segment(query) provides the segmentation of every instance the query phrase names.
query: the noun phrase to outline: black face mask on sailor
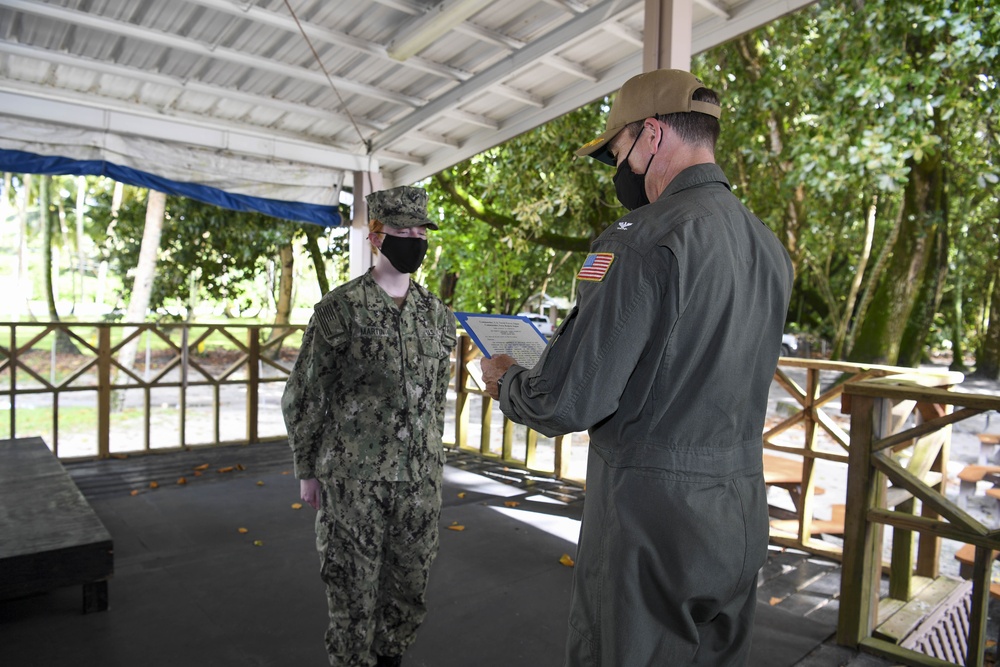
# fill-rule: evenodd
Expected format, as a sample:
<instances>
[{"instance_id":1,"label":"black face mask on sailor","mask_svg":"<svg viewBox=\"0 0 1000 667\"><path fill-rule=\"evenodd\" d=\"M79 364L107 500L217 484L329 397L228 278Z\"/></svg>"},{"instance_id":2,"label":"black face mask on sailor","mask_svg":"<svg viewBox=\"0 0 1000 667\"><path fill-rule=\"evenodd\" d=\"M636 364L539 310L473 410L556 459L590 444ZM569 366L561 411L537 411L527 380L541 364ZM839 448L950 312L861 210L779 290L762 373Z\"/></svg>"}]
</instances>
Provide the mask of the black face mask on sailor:
<instances>
[{"instance_id":1,"label":"black face mask on sailor","mask_svg":"<svg viewBox=\"0 0 1000 667\"><path fill-rule=\"evenodd\" d=\"M618 166L613 179L618 200L625 208L631 211L650 203L645 188L645 177L653 158L655 154L651 155L643 174L637 174L633 171L628 161L632 151L645 128L644 126L637 135L626 157Z\"/></svg>"},{"instance_id":2,"label":"black face mask on sailor","mask_svg":"<svg viewBox=\"0 0 1000 667\"><path fill-rule=\"evenodd\" d=\"M383 240L380 250L386 257L397 271L408 274L416 272L421 265L428 247L427 239L418 237L402 237L384 234Z\"/></svg>"}]
</instances>

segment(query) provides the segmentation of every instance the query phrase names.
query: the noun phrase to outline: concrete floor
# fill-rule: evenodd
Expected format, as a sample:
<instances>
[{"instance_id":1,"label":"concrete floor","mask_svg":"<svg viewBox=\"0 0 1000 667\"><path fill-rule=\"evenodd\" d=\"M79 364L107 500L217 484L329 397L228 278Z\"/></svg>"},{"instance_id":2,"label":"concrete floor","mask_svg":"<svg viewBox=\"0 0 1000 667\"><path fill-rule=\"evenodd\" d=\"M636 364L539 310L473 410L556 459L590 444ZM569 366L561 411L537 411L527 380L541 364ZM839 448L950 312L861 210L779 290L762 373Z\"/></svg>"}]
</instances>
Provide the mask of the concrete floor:
<instances>
[{"instance_id":1,"label":"concrete floor","mask_svg":"<svg viewBox=\"0 0 1000 667\"><path fill-rule=\"evenodd\" d=\"M314 545L313 510L292 508L298 491L284 442L66 465L115 540L115 574L109 585L110 610L81 616L79 587L0 603L0 664L6 667L70 665L101 667L202 665L220 667L325 665L326 608ZM562 555L574 555L583 490L482 463L464 455L451 455L446 470L440 553L434 565L428 594L430 611L417 640L405 657L407 667L533 667L561 665L573 569L560 563ZM751 666L758 667L867 667L889 664L833 645L828 640L835 630L840 567L776 548L762 572ZM195 466L210 464L197 478Z\"/></svg>"}]
</instances>

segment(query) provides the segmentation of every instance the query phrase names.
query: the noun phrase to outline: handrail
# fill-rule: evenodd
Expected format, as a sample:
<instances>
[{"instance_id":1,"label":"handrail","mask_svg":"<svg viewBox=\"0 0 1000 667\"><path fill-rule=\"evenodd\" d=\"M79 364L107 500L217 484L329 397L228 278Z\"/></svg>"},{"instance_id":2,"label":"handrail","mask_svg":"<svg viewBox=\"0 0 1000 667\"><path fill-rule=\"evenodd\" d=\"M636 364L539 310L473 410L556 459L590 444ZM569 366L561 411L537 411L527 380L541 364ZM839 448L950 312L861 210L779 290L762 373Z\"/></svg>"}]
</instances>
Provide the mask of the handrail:
<instances>
[{"instance_id":1,"label":"handrail","mask_svg":"<svg viewBox=\"0 0 1000 667\"><path fill-rule=\"evenodd\" d=\"M782 357L775 372L775 381L795 402L797 411L767 428L763 436L765 449L801 458L802 469L801 482L795 500L795 533L771 528L771 543L795 548L840 561L842 548L813 536L817 461L843 466L843 474L846 478L851 437L837 422L837 417L828 412L839 399L840 415L851 415L851 393L844 394L846 387L868 381L880 382L882 378L903 378L922 385L947 386L958 384L964 379L963 373L934 369L917 369L887 365ZM790 369L805 370L805 387L801 386L789 375ZM820 437L828 438L827 447L820 447ZM832 379L823 387L824 374ZM801 434L790 435L796 429L801 430Z\"/></svg>"},{"instance_id":2,"label":"handrail","mask_svg":"<svg viewBox=\"0 0 1000 667\"><path fill-rule=\"evenodd\" d=\"M991 580L992 551L1000 549L1000 531L989 529L946 496L947 474L935 475L930 483L922 475L932 469L945 473L952 424L989 410L1000 410L1000 397L916 385L912 377L895 377L851 383L845 390L851 398L851 437L840 605L837 639L840 644L854 646L912 665L941 665L943 661L878 638L873 634L878 623L879 589L883 568L881 537L884 525L893 527L893 545L889 567L889 599L905 602L912 598L915 576L937 578L941 537L976 545L965 665L983 666L987 612ZM921 516L915 516L915 498L921 501ZM919 534L919 543L914 551L912 535ZM907 453L905 466L900 454ZM889 482L896 493L890 495Z\"/></svg>"},{"instance_id":3,"label":"handrail","mask_svg":"<svg viewBox=\"0 0 1000 667\"><path fill-rule=\"evenodd\" d=\"M5 437L28 435L17 417L26 415L30 404L50 412L45 437L56 455L64 459L95 458L223 444L239 444L284 438L284 432L261 439L261 389L272 383L284 383L290 368L267 354L304 326L289 324L275 340L266 341L261 338L270 327L237 324L109 323L18 322L0 324L0 399L7 399L9 418L0 430ZM85 436L75 435L74 451L68 453L60 436L61 412L68 402L96 412L95 432ZM140 393L142 439L129 435L112 442L114 425L131 419L119 409L125 396ZM232 394L244 389L245 425L241 434L223 439L223 422L228 427L230 418L223 418L224 393ZM188 431L197 420L191 420L192 395L207 390L211 393L210 437L200 439ZM224 369L216 371L198 358L198 349L215 335L222 338L235 355ZM131 340L144 337L148 346L159 345L161 358L152 365L150 354L134 367L120 362L117 357ZM173 429L154 424L155 405L166 402L177 407L177 422ZM71 341L81 354L55 354L59 337ZM177 442L172 445L161 442L165 434L176 434ZM70 369L60 368L59 363L70 363ZM85 449L81 441L90 443Z\"/></svg>"}]
</instances>

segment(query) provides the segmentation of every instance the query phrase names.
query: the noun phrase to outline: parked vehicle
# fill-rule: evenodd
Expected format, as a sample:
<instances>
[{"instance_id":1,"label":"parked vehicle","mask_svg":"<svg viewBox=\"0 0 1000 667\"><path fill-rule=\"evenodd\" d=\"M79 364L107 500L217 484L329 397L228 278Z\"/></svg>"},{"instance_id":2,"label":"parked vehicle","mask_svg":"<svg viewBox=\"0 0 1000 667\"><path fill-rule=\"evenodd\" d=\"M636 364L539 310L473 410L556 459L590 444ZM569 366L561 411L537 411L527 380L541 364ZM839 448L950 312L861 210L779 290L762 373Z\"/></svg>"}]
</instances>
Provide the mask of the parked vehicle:
<instances>
[{"instance_id":1,"label":"parked vehicle","mask_svg":"<svg viewBox=\"0 0 1000 667\"><path fill-rule=\"evenodd\" d=\"M554 329L548 317L544 315L535 313L522 312L517 314L520 317L525 317L530 320L543 336L552 336Z\"/></svg>"},{"instance_id":2,"label":"parked vehicle","mask_svg":"<svg viewBox=\"0 0 1000 667\"><path fill-rule=\"evenodd\" d=\"M798 345L797 339L794 334L784 333L781 340L781 356L794 356L797 351Z\"/></svg>"}]
</instances>

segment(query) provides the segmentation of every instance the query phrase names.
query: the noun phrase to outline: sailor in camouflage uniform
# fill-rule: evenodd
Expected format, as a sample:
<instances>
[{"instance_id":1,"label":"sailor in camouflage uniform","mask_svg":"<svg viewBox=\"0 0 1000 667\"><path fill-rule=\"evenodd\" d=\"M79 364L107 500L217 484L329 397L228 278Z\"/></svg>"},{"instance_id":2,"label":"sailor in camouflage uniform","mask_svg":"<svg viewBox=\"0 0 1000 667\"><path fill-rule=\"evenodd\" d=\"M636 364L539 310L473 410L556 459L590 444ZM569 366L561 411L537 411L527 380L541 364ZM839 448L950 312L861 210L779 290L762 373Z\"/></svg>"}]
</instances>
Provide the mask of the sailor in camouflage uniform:
<instances>
[{"instance_id":1,"label":"sailor in camouflage uniform","mask_svg":"<svg viewBox=\"0 0 1000 667\"><path fill-rule=\"evenodd\" d=\"M332 290L316 306L282 397L282 408L303 500L317 509L317 546L328 597L330 622L326 639L331 665L357 667L399 665L426 612L425 593L430 565L437 552L442 477L444 409L450 374L450 352L456 343L453 313L434 295L408 277L419 267L427 248L426 230L438 228L426 215L426 191L406 186L369 194L370 242L380 251L373 267L364 275Z\"/></svg>"}]
</instances>

